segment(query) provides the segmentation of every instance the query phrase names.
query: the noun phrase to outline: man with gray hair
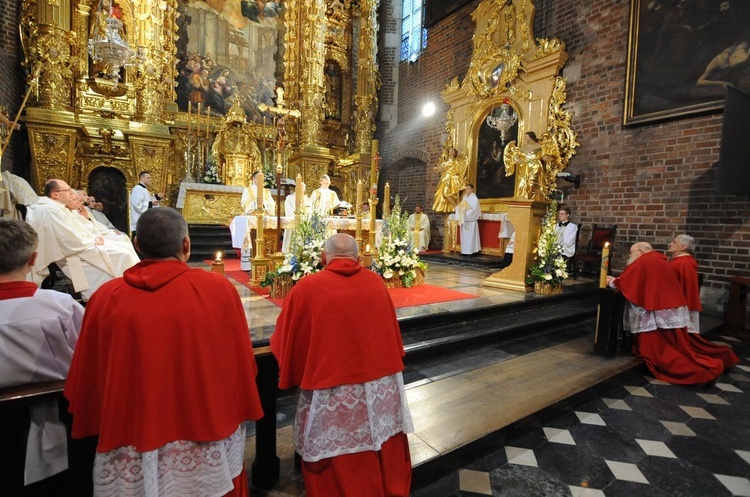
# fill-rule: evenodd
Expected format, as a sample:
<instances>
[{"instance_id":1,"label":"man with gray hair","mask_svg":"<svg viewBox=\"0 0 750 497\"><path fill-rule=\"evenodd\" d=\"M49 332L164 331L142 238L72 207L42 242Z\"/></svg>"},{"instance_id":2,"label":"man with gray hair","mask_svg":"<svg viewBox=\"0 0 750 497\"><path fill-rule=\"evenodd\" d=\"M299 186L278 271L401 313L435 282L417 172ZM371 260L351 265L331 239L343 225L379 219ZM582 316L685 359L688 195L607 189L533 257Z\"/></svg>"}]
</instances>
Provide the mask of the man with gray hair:
<instances>
[{"instance_id":1,"label":"man with gray hair","mask_svg":"<svg viewBox=\"0 0 750 497\"><path fill-rule=\"evenodd\" d=\"M701 384L713 381L721 375L725 369L740 361L729 347L716 345L704 339L696 332L692 332L688 305L676 273L664 254L655 251L648 242L637 242L630 248L628 266L618 278L608 276L609 285L620 290L629 303L626 315L626 326L634 336L634 353L642 358L656 379L677 384Z\"/></svg>"},{"instance_id":2,"label":"man with gray hair","mask_svg":"<svg viewBox=\"0 0 750 497\"><path fill-rule=\"evenodd\" d=\"M165 496L208 495L247 496L248 486L244 465L245 421L258 420L262 415L255 379L257 370L243 305L234 286L218 274L187 266L191 246L185 219L172 207L144 211L137 223L135 245L146 259L100 288L87 304L87 316L73 360L65 390L73 417L72 437L99 436L93 475L95 495L156 495Z\"/></svg>"},{"instance_id":3,"label":"man with gray hair","mask_svg":"<svg viewBox=\"0 0 750 497\"><path fill-rule=\"evenodd\" d=\"M0 218L0 329L0 388L12 387L66 378L82 322L84 310L70 295L51 290L39 289L36 284L26 281L26 276L34 265L37 253L38 236L30 225L18 219ZM57 400L46 400L30 405L30 425L27 440L24 478L10 478L0 483L0 488L12 495L20 494L22 486L34 483L67 469L66 429L59 419Z\"/></svg>"},{"instance_id":4,"label":"man with gray hair","mask_svg":"<svg viewBox=\"0 0 750 497\"><path fill-rule=\"evenodd\" d=\"M669 244L667 253L670 257L670 262L675 270L682 287L687 302L691 320L689 331L700 332L699 322L699 318L702 307L700 296L700 288L698 274L698 264L696 260L693 256L695 249L695 240L690 236L686 234L681 234L676 236Z\"/></svg>"},{"instance_id":5,"label":"man with gray hair","mask_svg":"<svg viewBox=\"0 0 750 497\"><path fill-rule=\"evenodd\" d=\"M307 497L325 497L354 496L363 497L408 496L411 482L411 463L406 433L414 430L406 399L402 375L404 350L394 307L383 280L376 274L360 265L356 240L348 234L336 234L326 240L322 258L324 270L301 279L287 296L271 340L271 349L279 364L279 388L300 387L293 434L295 448L302 458L302 470Z\"/></svg>"}]
</instances>

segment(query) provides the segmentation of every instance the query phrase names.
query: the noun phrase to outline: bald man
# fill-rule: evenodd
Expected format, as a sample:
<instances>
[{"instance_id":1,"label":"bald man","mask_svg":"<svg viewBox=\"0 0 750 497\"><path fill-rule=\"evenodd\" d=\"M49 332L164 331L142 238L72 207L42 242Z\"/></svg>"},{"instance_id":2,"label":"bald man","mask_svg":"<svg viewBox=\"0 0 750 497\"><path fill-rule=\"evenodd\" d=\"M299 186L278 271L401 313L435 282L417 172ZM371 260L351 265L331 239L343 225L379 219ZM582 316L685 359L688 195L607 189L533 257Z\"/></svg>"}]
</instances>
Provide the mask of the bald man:
<instances>
[{"instance_id":1,"label":"bald man","mask_svg":"<svg viewBox=\"0 0 750 497\"><path fill-rule=\"evenodd\" d=\"M637 242L630 248L627 268L618 278L608 277L609 286L619 289L630 303L625 324L634 335L634 353L643 358L655 378L675 384L699 384L711 382L720 376L725 369L740 361L729 347L716 345L704 339L697 332L691 332L691 323L688 303L677 275L664 254L653 250L648 242Z\"/></svg>"},{"instance_id":2,"label":"bald man","mask_svg":"<svg viewBox=\"0 0 750 497\"><path fill-rule=\"evenodd\" d=\"M271 339L271 349L279 364L280 388L300 387L294 427L294 445L302 460L302 471L308 497L358 496L362 497L409 496L411 480L411 464L406 433L414 430L405 395L402 372L404 350L395 311L389 293L378 275L360 265L356 240L348 234L336 234L326 240L322 258L324 270L301 279L286 298Z\"/></svg>"}]
</instances>

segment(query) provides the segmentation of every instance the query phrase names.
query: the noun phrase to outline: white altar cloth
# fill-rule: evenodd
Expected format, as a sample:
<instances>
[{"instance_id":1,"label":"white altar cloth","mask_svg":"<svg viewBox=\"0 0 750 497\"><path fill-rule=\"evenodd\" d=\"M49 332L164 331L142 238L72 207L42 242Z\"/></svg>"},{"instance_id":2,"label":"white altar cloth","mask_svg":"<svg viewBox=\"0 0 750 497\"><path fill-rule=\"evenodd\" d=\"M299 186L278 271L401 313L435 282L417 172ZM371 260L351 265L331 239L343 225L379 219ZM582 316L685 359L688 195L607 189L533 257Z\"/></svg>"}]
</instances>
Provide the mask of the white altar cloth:
<instances>
[{"instance_id":1,"label":"white altar cloth","mask_svg":"<svg viewBox=\"0 0 750 497\"><path fill-rule=\"evenodd\" d=\"M257 229L257 217L244 215L234 217L230 224L230 229L232 240L232 244L234 248L242 248L243 243L248 226L252 229ZM327 220L329 229L334 230L356 231L356 219L348 217L329 217ZM264 229L277 229L277 216L264 216L263 221ZM281 229L293 228L294 223L294 217L281 217ZM379 243L381 230L383 225L383 221L378 219L375 224L376 226L376 243ZM362 218L362 228L363 234L369 231L370 220Z\"/></svg>"}]
</instances>

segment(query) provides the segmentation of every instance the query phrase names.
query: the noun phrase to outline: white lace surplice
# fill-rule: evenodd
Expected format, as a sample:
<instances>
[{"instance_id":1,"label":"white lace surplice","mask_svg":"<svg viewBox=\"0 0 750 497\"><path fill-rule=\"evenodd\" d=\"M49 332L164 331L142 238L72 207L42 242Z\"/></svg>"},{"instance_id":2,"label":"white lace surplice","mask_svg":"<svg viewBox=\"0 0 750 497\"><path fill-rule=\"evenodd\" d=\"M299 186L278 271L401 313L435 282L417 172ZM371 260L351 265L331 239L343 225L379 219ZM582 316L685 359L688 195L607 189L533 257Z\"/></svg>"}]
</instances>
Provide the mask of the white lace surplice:
<instances>
[{"instance_id":1,"label":"white lace surplice","mask_svg":"<svg viewBox=\"0 0 750 497\"><path fill-rule=\"evenodd\" d=\"M365 383L344 385L331 388L318 390L308 390L300 389L294 428L294 446L304 461L313 462L336 456L367 451L378 451L389 438L401 432L408 433L413 431L413 423L406 400L402 372Z\"/></svg>"},{"instance_id":2,"label":"white lace surplice","mask_svg":"<svg viewBox=\"0 0 750 497\"><path fill-rule=\"evenodd\" d=\"M173 441L156 450L147 452L137 452L133 446L121 447L105 453L97 453L94 466L94 496L99 497L125 497L137 495L147 497L221 497L233 489L232 479L236 478L242 470L245 441L245 427L241 424L236 431L226 439L210 442Z\"/></svg>"},{"instance_id":3,"label":"white lace surplice","mask_svg":"<svg viewBox=\"0 0 750 497\"><path fill-rule=\"evenodd\" d=\"M690 312L686 306L669 309L653 311L649 311L630 302L626 307L624 315L624 324L626 329L633 333L637 333L654 331L658 328L663 329L688 328L688 331L695 332L695 326L691 319Z\"/></svg>"}]
</instances>

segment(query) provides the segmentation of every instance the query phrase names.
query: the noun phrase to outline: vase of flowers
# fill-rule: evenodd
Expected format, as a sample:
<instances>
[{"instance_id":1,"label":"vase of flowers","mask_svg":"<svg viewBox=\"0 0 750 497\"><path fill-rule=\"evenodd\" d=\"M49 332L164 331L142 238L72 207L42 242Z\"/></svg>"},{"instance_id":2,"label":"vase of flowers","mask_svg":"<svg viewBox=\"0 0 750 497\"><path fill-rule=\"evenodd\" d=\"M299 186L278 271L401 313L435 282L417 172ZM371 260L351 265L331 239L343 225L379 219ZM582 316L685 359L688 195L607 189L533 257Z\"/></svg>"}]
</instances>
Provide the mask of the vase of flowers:
<instances>
[{"instance_id":1,"label":"vase of flowers","mask_svg":"<svg viewBox=\"0 0 750 497\"><path fill-rule=\"evenodd\" d=\"M327 221L320 213L312 211L301 216L293 232L289 252L285 256L284 262L277 270L267 273L260 286L269 287L272 298L284 298L295 283L304 276L317 272L323 269L321 256L326 237Z\"/></svg>"},{"instance_id":2,"label":"vase of flowers","mask_svg":"<svg viewBox=\"0 0 750 497\"><path fill-rule=\"evenodd\" d=\"M557 212L557 202L553 201L548 207L542 226L541 232L538 242L537 263L530 268L526 281L526 285L533 285L535 293L546 295L553 295L562 293L562 283L568 276L566 259L562 255L562 245L558 243L555 231Z\"/></svg>"},{"instance_id":3,"label":"vase of flowers","mask_svg":"<svg viewBox=\"0 0 750 497\"><path fill-rule=\"evenodd\" d=\"M214 184L220 184L221 180L219 176L219 171L217 163L213 157L209 157L206 164L205 173L202 179L203 183Z\"/></svg>"},{"instance_id":4,"label":"vase of flowers","mask_svg":"<svg viewBox=\"0 0 750 497\"><path fill-rule=\"evenodd\" d=\"M382 277L387 287L410 287L424 283L424 275L428 265L418 257L418 247L412 247L407 225L408 214L402 212L399 196L396 196L391 212L385 216L381 242L378 248L378 259L373 262L372 269Z\"/></svg>"}]
</instances>

